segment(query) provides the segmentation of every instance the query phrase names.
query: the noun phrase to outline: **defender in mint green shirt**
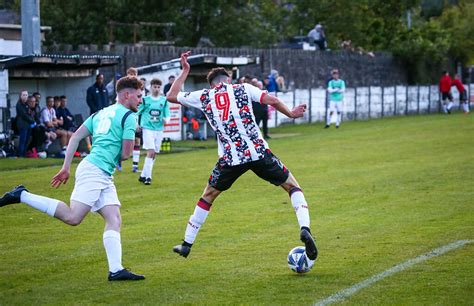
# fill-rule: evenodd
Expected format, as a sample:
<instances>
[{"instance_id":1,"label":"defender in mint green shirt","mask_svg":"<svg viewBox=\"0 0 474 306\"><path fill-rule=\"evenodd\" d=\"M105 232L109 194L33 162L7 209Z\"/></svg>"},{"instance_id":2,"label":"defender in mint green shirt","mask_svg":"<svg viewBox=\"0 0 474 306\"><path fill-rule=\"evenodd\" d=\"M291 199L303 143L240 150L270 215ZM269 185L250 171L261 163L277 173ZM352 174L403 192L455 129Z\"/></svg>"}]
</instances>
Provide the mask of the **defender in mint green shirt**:
<instances>
[{"instance_id":1,"label":"defender in mint green shirt","mask_svg":"<svg viewBox=\"0 0 474 306\"><path fill-rule=\"evenodd\" d=\"M92 136L92 148L90 153L85 159L98 167L110 175L114 174L115 168L121 157L122 149L122 140L134 140L137 118L135 113L121 104L117 103L106 108L91 116L84 122L84 126L88 129Z\"/></svg>"},{"instance_id":2,"label":"defender in mint green shirt","mask_svg":"<svg viewBox=\"0 0 474 306\"><path fill-rule=\"evenodd\" d=\"M329 81L328 86L328 90L330 94L329 96L329 100L332 101L337 102L341 102L343 99L343 93L345 90L345 82L341 79L333 79Z\"/></svg>"},{"instance_id":3,"label":"defender in mint green shirt","mask_svg":"<svg viewBox=\"0 0 474 306\"><path fill-rule=\"evenodd\" d=\"M160 131L164 130L164 119L170 117L170 112L168 103L165 97L161 96L154 97L150 95L144 98L143 103L139 107L138 115L141 115L140 125L141 127L149 130Z\"/></svg>"},{"instance_id":4,"label":"defender in mint green shirt","mask_svg":"<svg viewBox=\"0 0 474 306\"><path fill-rule=\"evenodd\" d=\"M332 116L335 111L336 113L336 128L339 128L342 119L343 101L343 97L345 90L345 82L339 78L339 73L338 69L333 69L331 73L333 78L328 82L328 86L327 90L329 94L329 106L327 110L326 121L325 128L329 128L331 124L332 120Z\"/></svg>"}]
</instances>

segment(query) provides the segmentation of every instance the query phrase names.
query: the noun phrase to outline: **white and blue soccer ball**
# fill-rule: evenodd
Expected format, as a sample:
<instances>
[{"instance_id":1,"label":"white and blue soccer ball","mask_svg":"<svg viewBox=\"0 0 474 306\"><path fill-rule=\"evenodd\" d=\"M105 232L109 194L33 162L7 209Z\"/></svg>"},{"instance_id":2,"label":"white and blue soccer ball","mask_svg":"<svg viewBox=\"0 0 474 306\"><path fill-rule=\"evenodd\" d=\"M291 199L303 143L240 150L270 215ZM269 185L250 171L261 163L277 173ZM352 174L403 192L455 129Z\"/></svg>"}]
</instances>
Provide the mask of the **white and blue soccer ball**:
<instances>
[{"instance_id":1,"label":"white and blue soccer ball","mask_svg":"<svg viewBox=\"0 0 474 306\"><path fill-rule=\"evenodd\" d=\"M305 249L305 247L301 246L299 246L294 248L289 252L288 257L288 262L289 268L293 271L297 273L305 273L311 270L314 264L314 261L309 259L306 254Z\"/></svg>"}]
</instances>

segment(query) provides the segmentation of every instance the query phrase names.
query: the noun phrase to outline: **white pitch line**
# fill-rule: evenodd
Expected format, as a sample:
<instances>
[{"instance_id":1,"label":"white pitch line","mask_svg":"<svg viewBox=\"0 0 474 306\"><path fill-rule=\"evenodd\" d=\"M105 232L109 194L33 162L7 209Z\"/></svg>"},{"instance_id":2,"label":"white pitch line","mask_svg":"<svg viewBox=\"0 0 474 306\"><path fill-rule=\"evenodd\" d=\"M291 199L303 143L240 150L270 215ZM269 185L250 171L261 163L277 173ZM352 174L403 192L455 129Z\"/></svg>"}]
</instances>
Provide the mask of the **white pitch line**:
<instances>
[{"instance_id":1,"label":"white pitch line","mask_svg":"<svg viewBox=\"0 0 474 306\"><path fill-rule=\"evenodd\" d=\"M387 277L411 267L414 265L456 249L473 242L473 240L460 240L449 244L433 250L427 253L406 261L382 272L367 279L355 285L348 288L342 290L316 303L315 306L322 306L327 305L333 303L337 301L341 301L349 297L358 291L364 288L368 287L377 282Z\"/></svg>"}]
</instances>

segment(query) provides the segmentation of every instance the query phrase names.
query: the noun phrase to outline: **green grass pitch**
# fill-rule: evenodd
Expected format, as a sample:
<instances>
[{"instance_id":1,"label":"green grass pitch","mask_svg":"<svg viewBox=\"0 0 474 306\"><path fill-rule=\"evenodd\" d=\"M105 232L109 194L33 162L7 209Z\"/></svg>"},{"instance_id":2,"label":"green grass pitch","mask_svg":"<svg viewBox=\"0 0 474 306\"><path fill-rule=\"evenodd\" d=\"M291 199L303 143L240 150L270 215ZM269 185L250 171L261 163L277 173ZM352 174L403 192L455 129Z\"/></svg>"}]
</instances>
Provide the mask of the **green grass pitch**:
<instances>
[{"instance_id":1,"label":"green grass pitch","mask_svg":"<svg viewBox=\"0 0 474 306\"><path fill-rule=\"evenodd\" d=\"M115 175L115 181L122 204L123 230L122 228L123 265L147 276L146 281L113 283L107 281L107 265L102 243L103 221L99 215L89 215L79 227L70 227L23 204L0 208L0 305L52 304L72 305L87 304L290 304L309 305L405 261L457 240L474 239L474 117L455 114L450 116L430 115L344 123L340 129L324 130L321 124L282 127L274 130L270 146L297 178L309 204L313 232L317 237L320 255L312 271L300 276L289 270L286 261L287 251L301 244L297 222L288 197L283 190L259 179L252 173L247 173L216 200L187 260L170 251L183 238L185 227L217 158L216 149L211 140L203 144L211 148L158 156L154 169L154 181L150 187L138 183L136 174L131 173L131 160L124 163L124 171ZM470 244L393 275L349 297L341 304L406 304L472 305L474 298L474 244ZM73 179L56 191L49 187L50 178L59 170L60 160L18 160L2 159L0 163L0 194L23 182L32 192L67 201L73 188Z\"/></svg>"}]
</instances>

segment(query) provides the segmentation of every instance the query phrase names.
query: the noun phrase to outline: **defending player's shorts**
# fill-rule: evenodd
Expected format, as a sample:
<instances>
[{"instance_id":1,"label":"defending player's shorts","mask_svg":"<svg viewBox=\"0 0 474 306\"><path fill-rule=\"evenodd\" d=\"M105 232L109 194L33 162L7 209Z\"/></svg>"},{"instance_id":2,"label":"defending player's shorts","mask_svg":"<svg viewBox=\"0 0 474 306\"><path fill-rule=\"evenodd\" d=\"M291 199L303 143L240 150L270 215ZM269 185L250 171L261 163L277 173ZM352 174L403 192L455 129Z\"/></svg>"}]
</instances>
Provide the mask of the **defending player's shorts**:
<instances>
[{"instance_id":1,"label":"defending player's shorts","mask_svg":"<svg viewBox=\"0 0 474 306\"><path fill-rule=\"evenodd\" d=\"M142 130L143 136L143 148L147 150L149 150L153 149L156 153L160 152L161 145L163 138L163 131L156 131L143 128Z\"/></svg>"},{"instance_id":2,"label":"defending player's shorts","mask_svg":"<svg viewBox=\"0 0 474 306\"><path fill-rule=\"evenodd\" d=\"M91 211L95 212L108 205L116 205L120 206L121 204L118 198L116 189L113 181L113 177L108 174L87 160L81 161L76 170L74 190L71 195L71 201L78 201L91 207Z\"/></svg>"},{"instance_id":3,"label":"defending player's shorts","mask_svg":"<svg viewBox=\"0 0 474 306\"><path fill-rule=\"evenodd\" d=\"M289 176L289 171L279 159L269 150L267 150L262 159L234 166L229 166L220 158L210 176L209 181L209 185L220 191L224 191L230 188L235 181L243 174L249 170L251 170L259 177L277 186L279 186L285 182Z\"/></svg>"}]
</instances>

